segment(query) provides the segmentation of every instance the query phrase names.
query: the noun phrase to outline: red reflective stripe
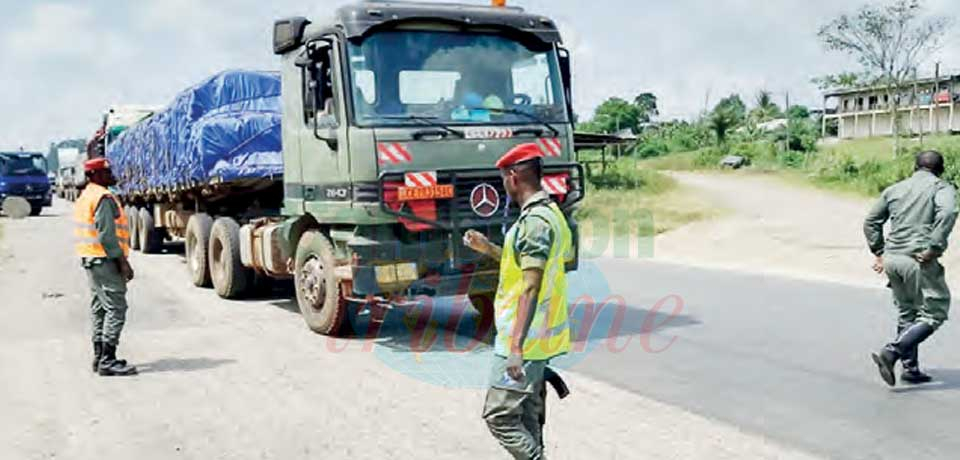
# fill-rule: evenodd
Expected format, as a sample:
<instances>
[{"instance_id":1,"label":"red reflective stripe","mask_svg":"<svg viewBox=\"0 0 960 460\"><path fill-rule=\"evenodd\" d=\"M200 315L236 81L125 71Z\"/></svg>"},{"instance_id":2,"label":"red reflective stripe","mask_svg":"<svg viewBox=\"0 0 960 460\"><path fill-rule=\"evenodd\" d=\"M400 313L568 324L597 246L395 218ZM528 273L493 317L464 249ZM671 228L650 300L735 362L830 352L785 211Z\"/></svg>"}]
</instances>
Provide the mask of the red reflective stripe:
<instances>
[{"instance_id":1,"label":"red reflective stripe","mask_svg":"<svg viewBox=\"0 0 960 460\"><path fill-rule=\"evenodd\" d=\"M412 162L412 156L408 150L400 143L393 143L392 146L395 152L398 153L402 160L406 162Z\"/></svg>"},{"instance_id":2,"label":"red reflective stripe","mask_svg":"<svg viewBox=\"0 0 960 460\"><path fill-rule=\"evenodd\" d=\"M395 164L399 162L397 158L393 154L388 147L387 144L378 144L378 150L380 163L390 163Z\"/></svg>"},{"instance_id":3,"label":"red reflective stripe","mask_svg":"<svg viewBox=\"0 0 960 460\"><path fill-rule=\"evenodd\" d=\"M414 173L405 173L405 185L409 187L428 187L438 185L437 175L436 172L414 172Z\"/></svg>"},{"instance_id":4,"label":"red reflective stripe","mask_svg":"<svg viewBox=\"0 0 960 460\"><path fill-rule=\"evenodd\" d=\"M559 139L553 138L547 139L540 139L539 142L541 149L546 156L556 157L561 155L562 151L562 147L560 143Z\"/></svg>"},{"instance_id":5,"label":"red reflective stripe","mask_svg":"<svg viewBox=\"0 0 960 460\"><path fill-rule=\"evenodd\" d=\"M542 183L542 188L550 194L557 195L564 195L568 193L569 189L567 182L568 174L560 174L556 175L544 176Z\"/></svg>"}]
</instances>

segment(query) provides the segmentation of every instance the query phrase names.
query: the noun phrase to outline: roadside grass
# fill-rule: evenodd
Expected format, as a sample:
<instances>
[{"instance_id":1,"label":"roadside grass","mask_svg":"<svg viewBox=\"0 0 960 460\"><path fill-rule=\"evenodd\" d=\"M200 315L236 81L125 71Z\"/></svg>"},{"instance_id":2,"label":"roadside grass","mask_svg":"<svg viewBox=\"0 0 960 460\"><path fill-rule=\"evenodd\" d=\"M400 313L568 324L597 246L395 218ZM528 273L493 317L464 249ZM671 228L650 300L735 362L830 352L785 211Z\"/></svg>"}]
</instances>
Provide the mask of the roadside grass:
<instances>
[{"instance_id":1,"label":"roadside grass","mask_svg":"<svg viewBox=\"0 0 960 460\"><path fill-rule=\"evenodd\" d=\"M683 187L675 180L664 173L639 167L633 160L622 160L614 165L610 165L605 175L596 174L588 184L586 198L574 215L580 225L582 238L591 239L601 239L611 237L649 238L693 222L715 217L721 214L711 201L692 190ZM630 186L617 186L624 183Z\"/></svg>"},{"instance_id":2,"label":"roadside grass","mask_svg":"<svg viewBox=\"0 0 960 460\"><path fill-rule=\"evenodd\" d=\"M873 197L890 185L910 175L913 170L914 155L921 150L934 149L944 154L947 164L947 169L944 178L956 184L960 183L960 136L937 135L925 137L922 145L918 138L905 138L901 140L901 149L898 155L894 155L894 140L888 137L850 140L820 145L817 151L808 153L792 152L781 152L775 145L763 142L727 145L724 149L710 147L690 152L677 153L638 162L641 168L657 171L687 171L694 170L713 171L722 170L717 164L727 154L744 156L750 160L751 166L734 172L738 174L762 173L774 175L794 184L812 186L834 192L863 197Z\"/></svg>"}]
</instances>

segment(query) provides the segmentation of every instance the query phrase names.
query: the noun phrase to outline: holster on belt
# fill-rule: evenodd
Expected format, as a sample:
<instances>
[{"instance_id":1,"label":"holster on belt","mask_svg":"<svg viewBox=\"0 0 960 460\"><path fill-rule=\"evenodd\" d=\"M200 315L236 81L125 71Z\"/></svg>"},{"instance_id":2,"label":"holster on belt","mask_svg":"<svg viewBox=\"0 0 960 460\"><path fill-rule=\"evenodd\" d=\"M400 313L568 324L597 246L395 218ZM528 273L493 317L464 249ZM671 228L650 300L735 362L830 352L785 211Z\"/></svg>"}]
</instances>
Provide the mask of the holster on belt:
<instances>
[{"instance_id":1,"label":"holster on belt","mask_svg":"<svg viewBox=\"0 0 960 460\"><path fill-rule=\"evenodd\" d=\"M555 391L559 399L563 399L569 396L570 392L569 388L559 374L550 367L546 367L544 370L544 379Z\"/></svg>"}]
</instances>

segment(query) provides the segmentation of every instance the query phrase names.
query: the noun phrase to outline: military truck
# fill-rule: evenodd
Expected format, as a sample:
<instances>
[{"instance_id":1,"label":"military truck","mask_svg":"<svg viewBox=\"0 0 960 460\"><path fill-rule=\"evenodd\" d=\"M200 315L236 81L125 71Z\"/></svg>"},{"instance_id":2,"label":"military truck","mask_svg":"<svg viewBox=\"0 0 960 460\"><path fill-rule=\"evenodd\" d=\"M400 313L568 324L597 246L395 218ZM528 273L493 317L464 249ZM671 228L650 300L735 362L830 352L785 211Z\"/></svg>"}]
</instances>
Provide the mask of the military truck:
<instances>
[{"instance_id":1,"label":"military truck","mask_svg":"<svg viewBox=\"0 0 960 460\"><path fill-rule=\"evenodd\" d=\"M518 8L437 4L364 2L338 9L331 22L315 23L303 17L280 19L273 26L273 50L281 58L282 100L282 175L232 181L215 178L163 186L124 195L133 218L134 245L155 252L157 238L184 238L190 275L197 286L212 285L223 298L243 297L258 277L293 278L298 306L309 329L328 336L348 331L355 315L411 306L418 296L467 295L489 326L498 279L498 262L477 255L462 244L463 232L473 228L502 243L505 230L519 215L515 205L511 206L494 163L504 152L521 143L537 143L545 153L544 187L567 213L584 197L583 169L573 161L573 138L570 60L554 21Z\"/></svg>"}]
</instances>

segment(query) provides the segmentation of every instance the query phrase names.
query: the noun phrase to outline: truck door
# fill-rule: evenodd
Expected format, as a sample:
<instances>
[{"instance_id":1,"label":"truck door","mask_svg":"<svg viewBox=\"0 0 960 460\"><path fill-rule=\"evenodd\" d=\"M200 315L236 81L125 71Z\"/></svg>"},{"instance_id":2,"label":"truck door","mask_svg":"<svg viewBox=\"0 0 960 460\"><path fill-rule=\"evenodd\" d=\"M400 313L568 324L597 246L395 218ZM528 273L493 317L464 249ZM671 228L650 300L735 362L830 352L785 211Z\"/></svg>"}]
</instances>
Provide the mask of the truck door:
<instances>
[{"instance_id":1,"label":"truck door","mask_svg":"<svg viewBox=\"0 0 960 460\"><path fill-rule=\"evenodd\" d=\"M306 49L307 65L303 66L304 72L303 98L304 102L304 125L300 138L300 160L302 176L302 196L306 203L320 201L349 203L349 161L347 139L347 126L342 95L342 82L338 71L339 63L336 41L331 38L308 43Z\"/></svg>"}]
</instances>

